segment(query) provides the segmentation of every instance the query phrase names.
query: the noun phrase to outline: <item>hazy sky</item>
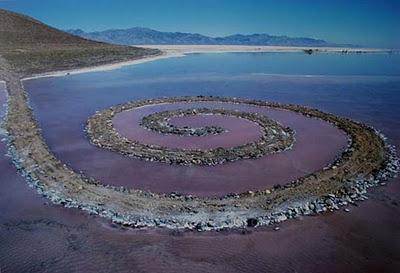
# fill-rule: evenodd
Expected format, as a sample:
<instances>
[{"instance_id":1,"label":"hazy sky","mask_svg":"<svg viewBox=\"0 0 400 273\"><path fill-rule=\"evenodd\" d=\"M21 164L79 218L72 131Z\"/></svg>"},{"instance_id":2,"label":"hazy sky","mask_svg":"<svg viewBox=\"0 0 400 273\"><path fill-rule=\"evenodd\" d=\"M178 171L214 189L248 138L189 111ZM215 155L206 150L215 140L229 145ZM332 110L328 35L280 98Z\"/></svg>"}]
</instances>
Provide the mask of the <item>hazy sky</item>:
<instances>
[{"instance_id":1,"label":"hazy sky","mask_svg":"<svg viewBox=\"0 0 400 273\"><path fill-rule=\"evenodd\" d=\"M0 7L27 14L58 28L64 29L73 28L80 28L87 31L102 30L112 28L127 28L137 26L147 27L163 31L195 32L211 36L220 36L241 33L245 34L258 33L319 38L338 43L350 43L374 47L393 47L400 48L400 0L298 0L279 0L275 1L261 0L145 0L138 1L129 0L0 0Z\"/></svg>"}]
</instances>

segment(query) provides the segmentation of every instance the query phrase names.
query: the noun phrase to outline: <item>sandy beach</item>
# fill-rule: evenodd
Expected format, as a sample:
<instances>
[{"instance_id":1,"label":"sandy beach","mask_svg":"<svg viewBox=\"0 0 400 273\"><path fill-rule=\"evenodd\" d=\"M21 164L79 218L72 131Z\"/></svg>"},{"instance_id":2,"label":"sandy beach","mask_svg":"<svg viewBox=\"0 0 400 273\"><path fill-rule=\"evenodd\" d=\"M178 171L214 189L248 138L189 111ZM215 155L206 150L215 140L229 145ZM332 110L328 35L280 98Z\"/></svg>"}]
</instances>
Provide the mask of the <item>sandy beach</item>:
<instances>
[{"instance_id":1,"label":"sandy beach","mask_svg":"<svg viewBox=\"0 0 400 273\"><path fill-rule=\"evenodd\" d=\"M71 75L92 72L105 71L117 69L126 66L134 65L166 58L185 56L182 54L168 54L164 53L157 56L150 56L142 58L129 61L118 62L116 63L82 68L67 70L56 71L47 73L42 73L23 78L22 81L35 79L39 78L50 77L55 77Z\"/></svg>"}]
</instances>

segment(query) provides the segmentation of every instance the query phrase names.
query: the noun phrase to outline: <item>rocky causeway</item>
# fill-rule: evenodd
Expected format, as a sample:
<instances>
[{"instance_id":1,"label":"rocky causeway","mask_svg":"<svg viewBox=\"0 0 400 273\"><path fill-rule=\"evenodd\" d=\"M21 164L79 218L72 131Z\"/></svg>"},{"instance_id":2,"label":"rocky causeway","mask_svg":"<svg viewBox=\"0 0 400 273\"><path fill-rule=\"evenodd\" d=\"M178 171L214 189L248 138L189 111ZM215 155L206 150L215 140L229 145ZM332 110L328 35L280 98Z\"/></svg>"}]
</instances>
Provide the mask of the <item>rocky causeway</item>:
<instances>
[{"instance_id":1,"label":"rocky causeway","mask_svg":"<svg viewBox=\"0 0 400 273\"><path fill-rule=\"evenodd\" d=\"M142 126L150 130L156 131L162 134L172 134L186 136L199 136L216 135L221 134L228 131L223 128L219 126L207 126L195 128L191 128L187 126L181 127L170 124L169 121L171 117L175 117L190 116L202 114L217 114L205 108L201 109L181 109L173 111L169 111L159 112L146 116L142 118L141 126ZM219 113L222 115L223 113Z\"/></svg>"},{"instance_id":2,"label":"rocky causeway","mask_svg":"<svg viewBox=\"0 0 400 273\"><path fill-rule=\"evenodd\" d=\"M347 134L349 138L348 146L339 159L321 170L281 186L258 191L250 191L239 194L229 194L223 197L199 197L175 193L158 194L147 191L104 185L94 179L77 173L54 157L42 138L38 127L28 106L25 93L19 79L12 76L6 80L9 93L18 95L10 97L6 127L8 135L9 152L18 168L24 175L32 187L55 203L68 207L78 208L111 219L113 222L132 227L160 227L176 229L213 230L250 227L273 224L302 215L308 215L333 210L365 198L366 191L369 187L381 184L386 179L397 174L398 164L394 148L385 142L385 137L371 127L348 119L303 106L237 98L212 97L206 96L178 97L144 100L140 102L146 104L166 101L218 101L239 104L247 104L293 111L309 117L321 119L333 124ZM23 117L29 120L22 122L13 122ZM123 104L119 106L123 110L127 106ZM32 134L21 133L28 131Z\"/></svg>"},{"instance_id":3,"label":"rocky causeway","mask_svg":"<svg viewBox=\"0 0 400 273\"><path fill-rule=\"evenodd\" d=\"M164 119L169 116L207 114L215 114L233 116L249 120L258 124L262 129L264 134L258 141L229 148L218 147L214 149L209 149L205 151L199 150L171 149L155 145L148 145L127 139L119 135L117 131L113 128L112 121L115 114L126 111L149 104L156 104L180 102L192 102L192 99L185 100L184 98L170 98L147 101L137 101L119 105L97 113L87 121L86 131L92 144L132 157L144 159L150 161L158 161L171 164L190 165L206 165L210 166L243 159L258 158L266 154L280 152L291 148L294 141L294 132L289 128L284 128L278 123L265 116L233 110L215 109L199 108L201 109L188 109L162 112L143 117L142 125L153 130L163 133L175 134L182 135L186 133L203 131L203 134L194 134L197 136L206 135L208 131L218 129L209 129L216 127L192 128L188 128L176 129L176 127L169 127L157 121Z\"/></svg>"},{"instance_id":4,"label":"rocky causeway","mask_svg":"<svg viewBox=\"0 0 400 273\"><path fill-rule=\"evenodd\" d=\"M118 46L96 42L69 35L29 17L0 9L0 108L0 179L2 187L0 193L0 272L7 272L356 272L397 272L400 265L399 177L392 179L400 169L393 145L400 146L400 123L398 119L400 104L399 55L367 48L369 54L358 54L362 49L303 48L250 46L180 46L154 45L152 49ZM161 152L180 151L183 161L165 162L150 154L150 159L124 155L131 148L122 143L118 150L93 145L85 129L88 119L111 108L148 100L146 105L117 112L98 136L124 138L137 149L136 143L157 147ZM220 147L212 162L190 162L185 152L214 150ZM232 161L220 161L230 148L247 145L248 158L232 157ZM279 150L257 149L255 143L268 136L271 145L286 142ZM267 127L253 121L250 113L270 120ZM240 112L243 117L232 115L225 110ZM100 144L113 139L99 139ZM169 103L156 103L171 98Z\"/></svg>"}]
</instances>

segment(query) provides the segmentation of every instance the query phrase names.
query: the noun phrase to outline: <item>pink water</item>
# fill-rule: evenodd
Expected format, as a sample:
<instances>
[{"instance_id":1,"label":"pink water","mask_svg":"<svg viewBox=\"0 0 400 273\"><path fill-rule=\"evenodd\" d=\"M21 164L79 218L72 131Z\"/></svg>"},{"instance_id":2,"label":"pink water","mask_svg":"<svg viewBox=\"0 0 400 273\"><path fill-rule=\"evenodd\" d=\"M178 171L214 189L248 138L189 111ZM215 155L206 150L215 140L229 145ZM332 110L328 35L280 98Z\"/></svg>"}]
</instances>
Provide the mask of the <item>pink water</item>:
<instances>
[{"instance_id":1,"label":"pink water","mask_svg":"<svg viewBox=\"0 0 400 273\"><path fill-rule=\"evenodd\" d=\"M368 194L369 200L349 207L350 213L339 211L313 217L305 217L284 222L277 233L270 228L256 229L246 234L233 232L209 233L178 233L166 231L124 229L113 225L109 221L76 209L69 209L52 205L28 186L5 154L7 149L4 143L0 141L0 272L169 272L235 273L246 272L349 272L397 272L400 267L400 178L389 180L387 186L371 189ZM166 95L199 94L212 90L217 95L252 97L311 106L370 124L383 131L394 145L400 146L400 79L349 76L343 77L243 76L239 80L223 74L213 81L195 74L189 82L166 75L167 82L154 83L152 79L164 71L179 70L179 64L185 64L187 57L148 65L152 68L141 66L105 73L85 74L63 78L52 78L25 82L31 104L43 130L43 134L55 155L76 168L87 167L91 174L98 173L109 180L113 175L122 177L124 172L133 179L160 176L153 182L161 184L165 173L165 183L171 182L167 169L134 160L128 163L119 156L88 144L83 131L85 120L96 111L128 100L139 99L145 94L149 97L158 97ZM301 149L300 161L292 162L291 166L308 166L308 159L318 166L319 147L323 153L330 150L331 140L323 135L337 132L327 125L327 131L319 121L303 122L301 117L290 116L292 127L297 126L296 131L309 132L302 137L303 143L316 142L313 150ZM213 54L205 61L192 66L191 71L203 66L222 70L256 66L251 62L258 61L276 67L270 60L281 55L235 55ZM347 70L350 57L365 60L366 55L343 56L326 54L326 58L343 58L346 66L334 66L337 71ZM191 167L170 171L190 179ZM214 174L208 177L207 168L201 173L204 180L222 178ZM325 58L325 53L311 58L303 54L306 62L313 62L314 58ZM326 160L330 161L339 151L332 149ZM275 119L288 117L286 113L273 113ZM236 65L227 66L224 62L239 59ZM223 58L223 62L212 66L214 58ZM237 172L233 172L229 178L234 185ZM323 61L320 66L326 71L329 67ZM247 173L252 176L256 169L250 168ZM284 159L282 173L287 171ZM291 56L286 54L282 57L290 60ZM284 67L293 67L289 61ZM369 68L363 60L363 67ZM206 57L194 56L201 60ZM376 54L370 58L380 58ZM141 168L149 168L145 173ZM320 142L317 136L325 140ZM282 166L277 163L275 169Z\"/></svg>"},{"instance_id":2,"label":"pink water","mask_svg":"<svg viewBox=\"0 0 400 273\"><path fill-rule=\"evenodd\" d=\"M219 196L233 192L237 193L252 190L261 190L277 184L284 184L294 179L322 168L336 158L347 143L347 139L344 133L332 125L320 120L308 118L296 113L285 111L246 105L237 105L226 103L183 103L166 104L142 107L137 110L123 112L115 116L113 123L116 129L129 138L146 143L185 148L194 146L204 148L214 147L224 141L231 144L243 144L252 139L258 139L260 135L259 126L244 119L238 124L232 123L239 118L231 118L221 117L218 124L233 131L216 136L192 137L185 137L170 135L166 136L140 127L139 122L143 116L154 112L182 108L201 107L234 109L257 112L266 115L279 122L284 126L288 126L296 131L296 142L291 150L252 160L243 160L210 167L202 166L180 166L154 162L147 162L122 156L93 146L86 152L76 157L75 153L63 153L58 155L64 160L72 163L73 167L84 170L86 174L93 176L106 183L160 192L178 192L203 196ZM71 131L65 133L59 140L67 139L69 134L75 132ZM241 130L248 127L252 130ZM185 121L192 119L188 116ZM87 139L80 140L86 143Z\"/></svg>"},{"instance_id":3,"label":"pink water","mask_svg":"<svg viewBox=\"0 0 400 273\"><path fill-rule=\"evenodd\" d=\"M146 129L140 126L140 121L142 117L139 110L123 111L116 115L113 120L114 127L121 135L126 137L131 140L138 141L145 144L150 144L164 146L171 148L192 149L202 149L202 150L220 147L231 147L259 140L263 133L262 129L254 122L236 117L219 115L200 115L194 116L174 117L170 119L169 123L180 127L185 126L189 126L193 128L198 128L206 126L220 126L228 131L217 135L210 135L198 137L194 136L189 136L167 135Z\"/></svg>"}]
</instances>

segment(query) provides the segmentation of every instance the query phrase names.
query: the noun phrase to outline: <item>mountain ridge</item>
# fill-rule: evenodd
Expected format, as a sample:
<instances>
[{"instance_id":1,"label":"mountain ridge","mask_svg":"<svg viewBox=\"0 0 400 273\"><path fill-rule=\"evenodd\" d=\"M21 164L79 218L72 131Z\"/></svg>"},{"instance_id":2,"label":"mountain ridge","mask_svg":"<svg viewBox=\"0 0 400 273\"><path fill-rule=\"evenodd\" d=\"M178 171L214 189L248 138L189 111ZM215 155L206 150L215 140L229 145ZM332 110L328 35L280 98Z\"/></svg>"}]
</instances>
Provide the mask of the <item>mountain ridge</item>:
<instances>
[{"instance_id":1,"label":"mountain ridge","mask_svg":"<svg viewBox=\"0 0 400 273\"><path fill-rule=\"evenodd\" d=\"M69 33L93 40L117 44L132 45L155 45L159 44L180 45L239 45L280 46L304 46L327 47L349 47L347 46L357 47L356 45L332 43L324 40L306 37L291 37L283 35L272 35L264 33L244 34L236 34L220 37L211 37L197 33L175 32L165 32L143 27L133 27L125 29L110 29L102 31L86 32L81 29L70 29L65 31Z\"/></svg>"}]
</instances>

